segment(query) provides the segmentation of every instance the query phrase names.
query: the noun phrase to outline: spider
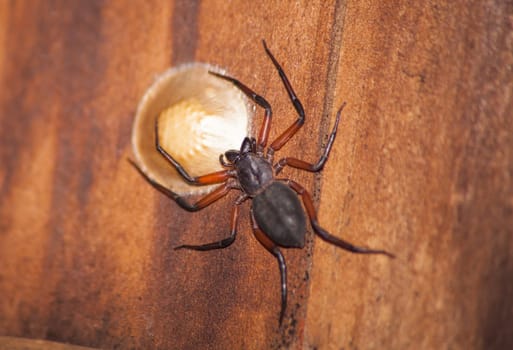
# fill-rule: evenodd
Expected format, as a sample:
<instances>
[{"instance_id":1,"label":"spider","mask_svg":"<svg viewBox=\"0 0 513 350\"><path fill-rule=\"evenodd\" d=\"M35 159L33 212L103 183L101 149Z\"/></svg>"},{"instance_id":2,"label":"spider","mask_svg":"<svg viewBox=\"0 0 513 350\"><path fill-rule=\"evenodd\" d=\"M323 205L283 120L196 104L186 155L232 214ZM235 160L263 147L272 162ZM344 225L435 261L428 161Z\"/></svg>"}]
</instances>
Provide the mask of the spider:
<instances>
[{"instance_id":1,"label":"spider","mask_svg":"<svg viewBox=\"0 0 513 350\"><path fill-rule=\"evenodd\" d=\"M335 124L320 159L315 163L309 163L295 158L285 157L274 163L274 153L282 148L303 125L305 120L304 108L296 95L284 71L262 39L264 49L278 72L298 116L297 120L267 147L272 115L272 108L266 100L237 79L210 71L210 73L233 84L257 104L265 110L264 119L257 137L245 137L239 150L229 150L219 156L219 161L224 170L197 177L191 175L159 144L158 127L158 117L155 123L156 149L179 173L187 182L193 185L221 184L217 188L194 203L190 202L148 177L136 164L132 162L139 172L157 189L175 201L182 208L191 212L199 211L226 195L230 190L235 189L242 192L236 199L231 213L230 236L219 241L200 245L181 245L174 248L202 251L225 248L231 245L236 238L240 205L248 199L252 200L250 215L253 231L258 241L277 259L281 277L281 309L279 319L281 325L287 305L287 288L286 263L280 248L303 248L305 244L306 222L305 211L302 207L299 198L301 198L312 228L316 234L329 243L353 253L370 254L383 254L393 259L394 255L384 250L376 250L357 246L333 235L320 226L311 196L306 189L296 182L287 178L275 178L287 166L311 172L320 172L326 162L335 138L341 114L345 104L344 102L337 111Z\"/></svg>"}]
</instances>

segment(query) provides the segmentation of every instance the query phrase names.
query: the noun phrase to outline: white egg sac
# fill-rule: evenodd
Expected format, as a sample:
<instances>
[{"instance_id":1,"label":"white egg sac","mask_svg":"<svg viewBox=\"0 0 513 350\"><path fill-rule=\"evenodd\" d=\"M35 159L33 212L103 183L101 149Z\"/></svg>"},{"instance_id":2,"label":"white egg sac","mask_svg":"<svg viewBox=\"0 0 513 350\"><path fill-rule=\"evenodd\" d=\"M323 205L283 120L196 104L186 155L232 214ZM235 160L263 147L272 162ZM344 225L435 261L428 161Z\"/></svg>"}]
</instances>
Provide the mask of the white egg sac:
<instances>
[{"instance_id":1,"label":"white egg sac","mask_svg":"<svg viewBox=\"0 0 513 350\"><path fill-rule=\"evenodd\" d=\"M243 140L250 132L250 121L253 115L253 108L243 93L231 83L208 73L209 70L221 73L220 69L206 64L194 63L173 68L162 74L148 90L139 104L134 123L132 135L132 144L137 164L148 177L176 193L181 195L206 193L216 186L191 186L182 178L171 164L155 149L155 124L158 118L159 144L193 176L203 175L223 169L219 161L219 156L230 149L238 150Z\"/></svg>"}]
</instances>

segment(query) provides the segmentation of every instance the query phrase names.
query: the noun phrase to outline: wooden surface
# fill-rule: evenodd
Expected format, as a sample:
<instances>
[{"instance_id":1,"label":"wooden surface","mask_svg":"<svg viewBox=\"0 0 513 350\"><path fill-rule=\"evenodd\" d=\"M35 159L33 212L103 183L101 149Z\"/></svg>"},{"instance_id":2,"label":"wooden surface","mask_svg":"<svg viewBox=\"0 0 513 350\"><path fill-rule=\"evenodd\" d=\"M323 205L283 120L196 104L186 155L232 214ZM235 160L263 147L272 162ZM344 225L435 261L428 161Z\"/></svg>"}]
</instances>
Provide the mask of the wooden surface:
<instances>
[{"instance_id":1,"label":"wooden surface","mask_svg":"<svg viewBox=\"0 0 513 350\"><path fill-rule=\"evenodd\" d=\"M6 337L0 336L0 350L95 350L92 348L72 345L47 341L36 339L29 339L10 337Z\"/></svg>"},{"instance_id":2,"label":"wooden surface","mask_svg":"<svg viewBox=\"0 0 513 350\"><path fill-rule=\"evenodd\" d=\"M49 340L99 348L182 349L254 349L277 348L320 349L505 349L513 347L513 3L509 1L469 1L444 2L320 1L261 3L245 1L130 1L3 1L0 9L0 335ZM157 74L178 63L196 60L219 64L267 98L275 108L271 139L296 119L280 80L259 43L263 37L283 65L307 112L306 127L279 153L314 161L333 122L334 112L342 100L348 103L330 159L321 177L288 169L284 172L314 192L322 226L352 242L395 252L397 259L353 255L324 243L309 233L307 248L285 252L289 270L289 307L283 327L278 328L279 276L275 260L251 235L247 205L243 208L239 237L229 249L204 253L172 250L181 243L205 243L227 235L232 196L201 212L190 215L147 185L129 164L131 124L138 101Z\"/></svg>"}]
</instances>

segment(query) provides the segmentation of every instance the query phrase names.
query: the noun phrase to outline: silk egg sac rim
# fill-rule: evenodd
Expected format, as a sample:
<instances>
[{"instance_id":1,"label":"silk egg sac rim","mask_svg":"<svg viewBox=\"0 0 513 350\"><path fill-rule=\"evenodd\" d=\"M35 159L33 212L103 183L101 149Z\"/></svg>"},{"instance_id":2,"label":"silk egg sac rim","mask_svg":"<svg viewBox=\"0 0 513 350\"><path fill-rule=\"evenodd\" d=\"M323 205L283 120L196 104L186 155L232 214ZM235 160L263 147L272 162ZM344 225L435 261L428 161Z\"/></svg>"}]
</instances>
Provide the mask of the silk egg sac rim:
<instances>
[{"instance_id":1,"label":"silk egg sac rim","mask_svg":"<svg viewBox=\"0 0 513 350\"><path fill-rule=\"evenodd\" d=\"M219 185L201 186L194 186L187 183L176 170L155 148L155 121L159 117L159 142L175 159L182 159L181 164L193 177L224 169L219 162L219 155L230 149L238 150L244 138L251 133L251 128L255 107L239 89L229 82L208 73L210 71L226 75L225 69L206 63L187 63L169 69L157 77L139 102L132 131L132 145L135 161L145 175L179 195L196 195L207 194ZM174 110L183 110L183 113L174 113ZM165 112L173 109L173 113ZM173 118L165 120L161 118Z\"/></svg>"}]
</instances>

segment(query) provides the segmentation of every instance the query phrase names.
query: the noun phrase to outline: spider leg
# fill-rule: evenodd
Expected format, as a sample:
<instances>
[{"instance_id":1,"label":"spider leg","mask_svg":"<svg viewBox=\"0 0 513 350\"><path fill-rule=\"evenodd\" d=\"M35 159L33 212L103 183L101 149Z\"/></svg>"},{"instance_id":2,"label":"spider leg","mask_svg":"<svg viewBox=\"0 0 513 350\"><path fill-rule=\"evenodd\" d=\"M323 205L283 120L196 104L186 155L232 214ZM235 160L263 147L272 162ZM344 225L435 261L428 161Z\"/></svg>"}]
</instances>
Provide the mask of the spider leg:
<instances>
[{"instance_id":1,"label":"spider leg","mask_svg":"<svg viewBox=\"0 0 513 350\"><path fill-rule=\"evenodd\" d=\"M312 172L317 172L321 170L324 166L327 160L333 144L335 139L340 117L342 111L345 106L344 102L339 109L336 116L335 124L331 133L329 137L328 142L319 160L314 164L310 163L294 158L288 157L280 159L274 166L275 172L277 175L282 171L285 166L289 166L300 169Z\"/></svg>"},{"instance_id":2,"label":"spider leg","mask_svg":"<svg viewBox=\"0 0 513 350\"><path fill-rule=\"evenodd\" d=\"M287 92L292 103L298 114L298 118L294 124L293 124L275 140L272 143L267 150L267 154L272 157L275 151L277 151L282 148L297 131L301 128L304 123L305 119L305 114L304 109L300 101L297 97L284 71L271 52L268 48L265 41L263 39L262 42L265 50L267 54L270 58L278 72Z\"/></svg>"},{"instance_id":3,"label":"spider leg","mask_svg":"<svg viewBox=\"0 0 513 350\"><path fill-rule=\"evenodd\" d=\"M180 163L173 158L159 143L158 126L158 117L155 122L155 146L157 150L166 160L170 162L184 179L188 182L193 185L202 185L220 183L225 181L234 176L235 172L232 170L224 170L196 177L194 177L187 173L187 172Z\"/></svg>"},{"instance_id":4,"label":"spider leg","mask_svg":"<svg viewBox=\"0 0 513 350\"><path fill-rule=\"evenodd\" d=\"M281 326L282 323L287 305L287 282L286 265L285 260L278 246L272 242L264 232L257 225L253 214L253 210L251 210L251 221L254 234L258 241L273 255L277 258L278 263L280 271L281 279L281 308L279 322Z\"/></svg>"},{"instance_id":5,"label":"spider leg","mask_svg":"<svg viewBox=\"0 0 513 350\"><path fill-rule=\"evenodd\" d=\"M210 193L201 198L196 202L191 204L185 199L146 175L138 165L133 161L129 159L129 161L144 178L154 187L162 193L173 200L181 207L186 210L190 212L194 212L202 209L216 201L226 195L234 186L234 185L231 181L227 181L223 184Z\"/></svg>"},{"instance_id":6,"label":"spider leg","mask_svg":"<svg viewBox=\"0 0 513 350\"><path fill-rule=\"evenodd\" d=\"M227 247L231 245L234 241L236 237L238 223L240 204L244 202L249 197L245 194L243 194L239 197L238 197L232 210L231 222L230 229L230 235L226 238L219 241L214 242L200 245L181 245L174 248L175 250L182 249L187 249L201 251L206 251L216 249L222 249Z\"/></svg>"},{"instance_id":7,"label":"spider leg","mask_svg":"<svg viewBox=\"0 0 513 350\"><path fill-rule=\"evenodd\" d=\"M311 197L307 190L297 183L288 179L282 179L286 184L294 190L297 194L301 196L312 226L316 234L317 234L324 240L334 245L353 253L366 254L382 254L395 259L394 255L384 250L378 250L357 246L333 235L328 232L319 225L315 209Z\"/></svg>"},{"instance_id":8,"label":"spider leg","mask_svg":"<svg viewBox=\"0 0 513 350\"><path fill-rule=\"evenodd\" d=\"M262 151L267 144L270 128L272 116L272 109L269 103L261 96L256 93L251 89L237 79L214 72L209 71L209 73L232 83L256 103L265 109L265 113L264 120L260 129L257 141L258 147L259 147L258 151Z\"/></svg>"}]
</instances>

